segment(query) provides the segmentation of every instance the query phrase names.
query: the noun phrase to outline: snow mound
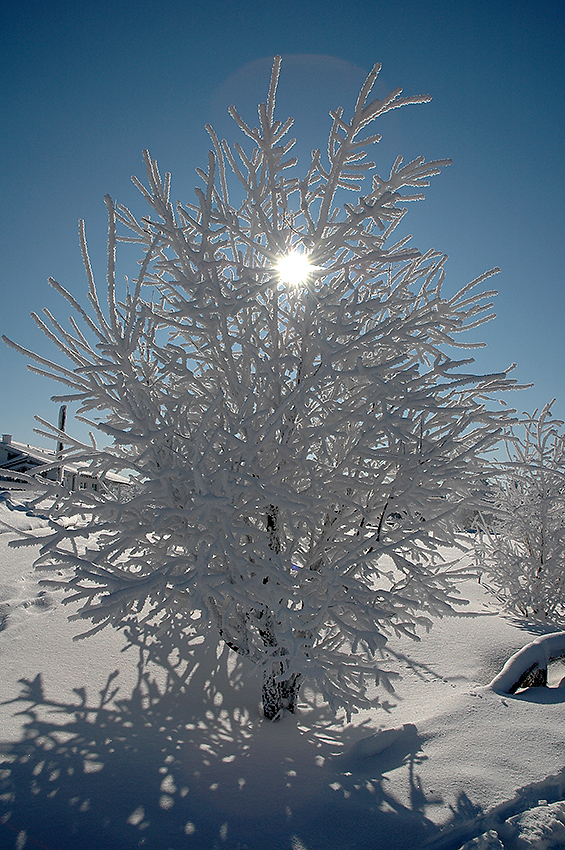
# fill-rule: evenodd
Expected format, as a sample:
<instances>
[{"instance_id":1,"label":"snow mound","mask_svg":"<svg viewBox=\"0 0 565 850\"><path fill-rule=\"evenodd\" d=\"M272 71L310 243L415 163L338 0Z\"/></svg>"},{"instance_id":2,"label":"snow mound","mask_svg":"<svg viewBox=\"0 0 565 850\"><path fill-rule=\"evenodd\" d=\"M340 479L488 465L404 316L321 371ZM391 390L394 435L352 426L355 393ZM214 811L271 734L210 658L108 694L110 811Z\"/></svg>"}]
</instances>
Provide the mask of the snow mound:
<instances>
[{"instance_id":1,"label":"snow mound","mask_svg":"<svg viewBox=\"0 0 565 850\"><path fill-rule=\"evenodd\" d=\"M491 829L461 845L460 850L503 850L508 847L514 850L562 850L565 846L565 801L560 801L549 804L544 802L539 805L528 809L510 818L496 830Z\"/></svg>"},{"instance_id":2,"label":"snow mound","mask_svg":"<svg viewBox=\"0 0 565 850\"><path fill-rule=\"evenodd\" d=\"M400 739L404 737L411 737L417 734L417 730L414 724L409 723L393 728L383 729L356 742L349 750L347 754L350 757L356 759L365 759L377 756L387 750Z\"/></svg>"},{"instance_id":3,"label":"snow mound","mask_svg":"<svg viewBox=\"0 0 565 850\"><path fill-rule=\"evenodd\" d=\"M550 662L565 656L565 631L543 635L525 646L511 657L506 663L501 671L492 681L488 687L498 694L513 694L520 688L530 686L544 686L547 682L547 667Z\"/></svg>"},{"instance_id":4,"label":"snow mound","mask_svg":"<svg viewBox=\"0 0 565 850\"><path fill-rule=\"evenodd\" d=\"M565 846L565 802L561 801L546 805L542 805L532 808L509 819L508 824L516 830L517 834L514 840L515 850L525 850L525 848L535 848L535 850L562 850Z\"/></svg>"},{"instance_id":5,"label":"snow mound","mask_svg":"<svg viewBox=\"0 0 565 850\"><path fill-rule=\"evenodd\" d=\"M459 850L504 850L504 846L500 840L497 833L493 830L489 830L481 835L465 843Z\"/></svg>"},{"instance_id":6,"label":"snow mound","mask_svg":"<svg viewBox=\"0 0 565 850\"><path fill-rule=\"evenodd\" d=\"M25 505L13 503L5 493L0 493L0 533L21 532L32 531L44 527L47 523L45 518L30 510Z\"/></svg>"}]
</instances>

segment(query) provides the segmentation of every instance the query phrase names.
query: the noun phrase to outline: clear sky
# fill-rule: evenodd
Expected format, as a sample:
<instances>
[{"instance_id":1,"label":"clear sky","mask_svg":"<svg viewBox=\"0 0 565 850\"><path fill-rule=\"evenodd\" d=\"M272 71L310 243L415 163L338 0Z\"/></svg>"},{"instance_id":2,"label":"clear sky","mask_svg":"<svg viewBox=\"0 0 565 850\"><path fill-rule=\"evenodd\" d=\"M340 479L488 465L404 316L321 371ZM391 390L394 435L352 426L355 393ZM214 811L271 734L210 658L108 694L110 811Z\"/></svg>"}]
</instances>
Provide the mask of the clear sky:
<instances>
[{"instance_id":1,"label":"clear sky","mask_svg":"<svg viewBox=\"0 0 565 850\"><path fill-rule=\"evenodd\" d=\"M503 271L496 279L498 319L474 333L489 346L476 354L481 371L495 371L517 361L515 377L536 387L507 397L518 410L531 410L556 396L555 415L565 418L564 250L564 8L562 0L346 0L274 0L219 2L215 0L97 0L93 2L0 2L2 30L0 108L2 226L0 230L0 331L43 354L50 351L28 314L47 306L60 318L68 316L66 306L45 283L50 275L80 298L86 290L77 237L77 220L84 217L96 274L104 282L106 222L103 198L106 193L144 215L143 201L129 180L134 173L143 178L142 150L148 147L163 171L172 171L174 197L190 202L198 180L193 169L205 164L209 141L203 125L210 121L223 137L237 138L238 131L226 112L232 102L252 121L257 100L265 100L272 56L283 54L278 117L295 116L299 155L325 144L331 107L352 107L358 89L374 62L382 62L381 90L402 86L405 94L432 94L432 103L394 111L382 125L383 141L376 150L378 168L386 172L396 156L453 159L453 165L432 181L426 202L411 205L404 224L419 249L435 248L448 254L448 292L497 264ZM42 442L33 432L35 413L56 422L57 407L49 398L59 387L26 371L24 358L2 345L0 349L0 431L20 440Z\"/></svg>"}]
</instances>

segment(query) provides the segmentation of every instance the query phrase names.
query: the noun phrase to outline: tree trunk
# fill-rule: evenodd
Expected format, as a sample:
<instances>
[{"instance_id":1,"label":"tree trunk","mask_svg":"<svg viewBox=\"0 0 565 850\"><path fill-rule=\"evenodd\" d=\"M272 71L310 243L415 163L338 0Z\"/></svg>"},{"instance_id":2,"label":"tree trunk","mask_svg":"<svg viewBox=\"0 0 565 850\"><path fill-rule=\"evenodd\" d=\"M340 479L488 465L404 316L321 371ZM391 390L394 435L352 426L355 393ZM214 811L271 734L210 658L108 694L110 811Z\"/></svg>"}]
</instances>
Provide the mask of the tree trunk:
<instances>
[{"instance_id":1,"label":"tree trunk","mask_svg":"<svg viewBox=\"0 0 565 850\"><path fill-rule=\"evenodd\" d=\"M300 674L293 674L289 678L277 681L278 677L285 672L285 662L275 662L270 673L265 673L262 691L263 712L266 719L275 720L281 717L284 710L295 713L300 685Z\"/></svg>"}]
</instances>

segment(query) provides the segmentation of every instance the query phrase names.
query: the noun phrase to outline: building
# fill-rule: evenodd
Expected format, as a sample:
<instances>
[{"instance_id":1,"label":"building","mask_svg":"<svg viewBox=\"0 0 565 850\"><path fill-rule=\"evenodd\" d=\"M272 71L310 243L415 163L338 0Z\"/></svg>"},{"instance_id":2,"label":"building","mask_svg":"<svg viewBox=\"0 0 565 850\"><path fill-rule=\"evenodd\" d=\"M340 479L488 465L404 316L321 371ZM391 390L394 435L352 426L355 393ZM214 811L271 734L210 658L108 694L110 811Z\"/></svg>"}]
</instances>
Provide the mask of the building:
<instances>
[{"instance_id":1,"label":"building","mask_svg":"<svg viewBox=\"0 0 565 850\"><path fill-rule=\"evenodd\" d=\"M1 475L3 471L14 474L19 472L31 474L38 471L46 480L59 481L69 490L88 490L96 492L106 487L113 489L129 484L129 480L114 473L107 473L104 477L104 481L78 464L58 462L58 455L55 451L14 441L11 434L2 434L0 444L0 480L8 480Z\"/></svg>"}]
</instances>

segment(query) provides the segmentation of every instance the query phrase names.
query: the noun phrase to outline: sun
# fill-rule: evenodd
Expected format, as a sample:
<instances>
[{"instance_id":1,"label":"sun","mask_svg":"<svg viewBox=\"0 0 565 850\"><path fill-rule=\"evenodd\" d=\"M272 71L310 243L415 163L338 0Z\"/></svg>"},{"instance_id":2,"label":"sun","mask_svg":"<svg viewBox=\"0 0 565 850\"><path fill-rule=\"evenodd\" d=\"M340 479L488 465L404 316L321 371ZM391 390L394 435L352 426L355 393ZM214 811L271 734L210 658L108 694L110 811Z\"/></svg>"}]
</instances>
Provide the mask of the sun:
<instances>
[{"instance_id":1,"label":"sun","mask_svg":"<svg viewBox=\"0 0 565 850\"><path fill-rule=\"evenodd\" d=\"M297 286L305 283L309 275L315 268L309 261L306 255L298 251L292 251L278 261L276 268L281 282Z\"/></svg>"}]
</instances>

